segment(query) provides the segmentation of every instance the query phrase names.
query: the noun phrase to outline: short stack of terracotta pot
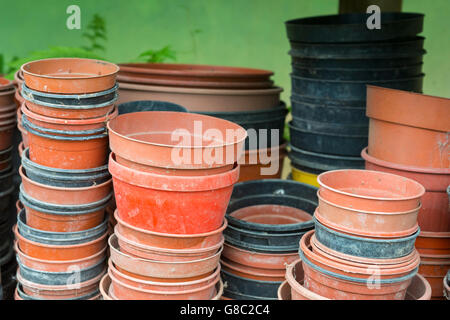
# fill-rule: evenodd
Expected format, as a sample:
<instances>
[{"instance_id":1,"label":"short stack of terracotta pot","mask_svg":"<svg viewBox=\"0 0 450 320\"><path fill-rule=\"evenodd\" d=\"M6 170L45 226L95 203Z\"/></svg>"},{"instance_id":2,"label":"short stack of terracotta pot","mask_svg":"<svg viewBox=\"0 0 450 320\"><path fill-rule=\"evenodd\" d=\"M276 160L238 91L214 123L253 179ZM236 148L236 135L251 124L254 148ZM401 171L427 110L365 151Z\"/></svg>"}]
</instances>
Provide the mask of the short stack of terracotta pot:
<instances>
[{"instance_id":1,"label":"short stack of terracotta pot","mask_svg":"<svg viewBox=\"0 0 450 320\"><path fill-rule=\"evenodd\" d=\"M286 278L291 288L292 299L305 299L305 289L321 297L340 300L405 300L407 290L418 272L420 257L414 245L420 230L417 223L417 218L421 205L420 200L425 191L424 187L416 181L392 174L366 170L337 170L323 173L318 177L320 188L318 192L319 205L314 214L315 224L315 231L310 231L301 239L299 252L302 271L298 264L288 269ZM303 279L295 278L299 275L303 272ZM428 298L432 295L429 289Z\"/></svg>"},{"instance_id":2,"label":"short stack of terracotta pot","mask_svg":"<svg viewBox=\"0 0 450 320\"><path fill-rule=\"evenodd\" d=\"M269 178L280 178L286 153L286 146L283 137L287 109L285 105L280 99L281 88L274 86L271 77L273 72L266 70L247 68L201 65L167 64L154 63L156 64L121 64L118 77L120 95L119 99L121 103L137 100L148 100L172 102L186 107L189 112L195 112L231 121L245 128L248 132L245 155L241 160L241 181ZM277 167L270 171L266 169L272 162L277 163Z\"/></svg>"},{"instance_id":3,"label":"short stack of terracotta pot","mask_svg":"<svg viewBox=\"0 0 450 320\"><path fill-rule=\"evenodd\" d=\"M312 218L317 203L316 188L312 186L293 181L273 179L240 182L235 186L227 212L228 226L225 230L225 244L221 260L222 270L222 279L225 284L224 299L245 300L275 300L278 288L284 279L286 265L298 259L298 249L299 241L303 234L312 229L314 224Z\"/></svg>"},{"instance_id":4,"label":"short stack of terracotta pot","mask_svg":"<svg viewBox=\"0 0 450 320\"><path fill-rule=\"evenodd\" d=\"M106 209L112 197L112 180L107 169L108 141L106 122L118 115L114 103L117 98L115 78L118 69L116 65L102 61L86 59L62 58L34 61L23 65L21 69L24 77L21 94L24 99L21 109L21 123L27 134L28 146L22 153L22 165L19 170L22 181L19 198L17 224L14 228L16 240L15 247L19 269L17 273L18 284L15 295L16 300L94 300L100 298L99 281L106 271L108 226L109 220Z\"/></svg>"},{"instance_id":5,"label":"short stack of terracotta pot","mask_svg":"<svg viewBox=\"0 0 450 320\"><path fill-rule=\"evenodd\" d=\"M429 280L433 290L433 298L443 298L442 280L450 266L450 209L446 190L450 183L450 162L449 158L450 146L448 139L450 130L450 99L424 95L403 91L372 86L368 86L367 93L367 115L370 119L369 132L369 146L362 151L362 156L366 161L366 169L394 173L414 180L420 183L425 187L426 191L422 199L418 221L421 231L415 245L421 256L421 264L419 272Z\"/></svg>"},{"instance_id":6,"label":"short stack of terracotta pot","mask_svg":"<svg viewBox=\"0 0 450 320\"><path fill-rule=\"evenodd\" d=\"M234 123L208 116L180 112L146 111L122 114L108 123L111 151L109 169L112 175L117 209L115 215L117 223L114 234L109 239L111 257L108 272L100 286L104 299L123 300L160 300L175 299L200 300L219 299L222 291L219 262L224 240L222 233L227 224L224 217L233 188L239 177L239 166L237 162L242 155L247 131ZM220 155L211 162L207 154ZM207 134L215 130L214 139ZM227 131L234 131L232 137L226 135Z\"/></svg>"}]
</instances>

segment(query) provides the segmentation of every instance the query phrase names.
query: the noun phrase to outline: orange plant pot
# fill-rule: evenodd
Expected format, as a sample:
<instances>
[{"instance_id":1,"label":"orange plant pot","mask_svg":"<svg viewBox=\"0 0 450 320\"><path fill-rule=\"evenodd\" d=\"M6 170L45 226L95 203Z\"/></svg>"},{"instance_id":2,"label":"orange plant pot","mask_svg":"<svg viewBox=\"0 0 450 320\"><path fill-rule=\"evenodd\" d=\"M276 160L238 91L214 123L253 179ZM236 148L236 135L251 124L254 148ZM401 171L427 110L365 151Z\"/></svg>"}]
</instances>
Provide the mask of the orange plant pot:
<instances>
[{"instance_id":1,"label":"orange plant pot","mask_svg":"<svg viewBox=\"0 0 450 320\"><path fill-rule=\"evenodd\" d=\"M14 101L16 105L17 108L20 109L20 107L25 101L25 100L21 95L19 88L18 90L16 90L14 97Z\"/></svg>"},{"instance_id":2,"label":"orange plant pot","mask_svg":"<svg viewBox=\"0 0 450 320\"><path fill-rule=\"evenodd\" d=\"M29 110L33 113L48 117L62 119L89 119L103 117L108 114L112 113L114 109L114 104L112 104L102 107L86 109L76 109L78 108L68 109L49 107L28 101L27 100L26 104Z\"/></svg>"},{"instance_id":3,"label":"orange plant pot","mask_svg":"<svg viewBox=\"0 0 450 320\"><path fill-rule=\"evenodd\" d=\"M450 182L450 168L425 168L402 165L378 159L372 156L367 153L367 147L360 153L366 162L365 166L367 170L373 170L386 172L396 174L417 181L425 187L426 191L421 200L422 205L418 217L418 222L422 231L441 232L450 232L450 213L446 189Z\"/></svg>"},{"instance_id":4,"label":"orange plant pot","mask_svg":"<svg viewBox=\"0 0 450 320\"><path fill-rule=\"evenodd\" d=\"M137 228L127 223L120 218L116 209L114 216L117 221L117 232L121 234L126 238L137 243L154 247L170 249L198 249L213 246L221 242L223 237L222 234L228 224L226 219L224 219L222 226L214 231L200 234L189 234L191 235L161 233L145 230L146 229Z\"/></svg>"},{"instance_id":5,"label":"orange plant pot","mask_svg":"<svg viewBox=\"0 0 450 320\"><path fill-rule=\"evenodd\" d=\"M448 155L450 151L450 145L448 141L448 135L450 128L450 99L430 96L404 91L372 86L368 86L367 93L367 115L370 119L369 126L369 154L378 159L404 165L427 168L449 168L450 162Z\"/></svg>"},{"instance_id":6,"label":"orange plant pot","mask_svg":"<svg viewBox=\"0 0 450 320\"><path fill-rule=\"evenodd\" d=\"M33 90L54 93L76 94L91 93L105 91L115 86L116 75L119 70L118 66L114 64L99 60L76 58L53 58L33 61L22 65L21 70L26 85Z\"/></svg>"},{"instance_id":7,"label":"orange plant pot","mask_svg":"<svg viewBox=\"0 0 450 320\"><path fill-rule=\"evenodd\" d=\"M239 162L241 166L239 182L254 180L269 179L280 179L284 164L284 160L287 154L286 144L269 149L246 150L244 155ZM277 170L271 169L275 164Z\"/></svg>"},{"instance_id":8,"label":"orange plant pot","mask_svg":"<svg viewBox=\"0 0 450 320\"><path fill-rule=\"evenodd\" d=\"M0 91L0 106L7 106L11 105L15 103L14 101L15 89L13 86L12 88L8 90Z\"/></svg>"},{"instance_id":9,"label":"orange plant pot","mask_svg":"<svg viewBox=\"0 0 450 320\"><path fill-rule=\"evenodd\" d=\"M285 269L271 269L257 268L237 263L226 259L223 256L220 262L223 270L238 276L248 279L258 280L265 281L283 281L285 276Z\"/></svg>"},{"instance_id":10,"label":"orange plant pot","mask_svg":"<svg viewBox=\"0 0 450 320\"><path fill-rule=\"evenodd\" d=\"M194 234L210 232L221 227L234 185L237 181L239 176L239 165L232 170L218 175L193 177L167 176L137 171L118 164L111 153L109 164L109 169L112 175L117 208L120 219L133 226L155 232L175 234Z\"/></svg>"},{"instance_id":11,"label":"orange plant pot","mask_svg":"<svg viewBox=\"0 0 450 320\"><path fill-rule=\"evenodd\" d=\"M443 280L447 273L450 268L450 255L421 255L421 261L419 269L419 273L427 279L431 286L432 294L432 298L443 298L444 287L443 284Z\"/></svg>"},{"instance_id":12,"label":"orange plant pot","mask_svg":"<svg viewBox=\"0 0 450 320\"><path fill-rule=\"evenodd\" d=\"M0 150L8 149L12 144L13 140L12 141L15 125L15 119L13 120L0 122Z\"/></svg>"},{"instance_id":13,"label":"orange plant pot","mask_svg":"<svg viewBox=\"0 0 450 320\"><path fill-rule=\"evenodd\" d=\"M18 231L15 225L14 231L18 244L18 248L21 252L30 257L43 260L58 261L67 261L87 258L101 251L105 248L106 244L107 235L105 234L97 239L84 243L73 245L50 245L31 241L23 237Z\"/></svg>"},{"instance_id":14,"label":"orange plant pot","mask_svg":"<svg viewBox=\"0 0 450 320\"><path fill-rule=\"evenodd\" d=\"M421 232L417 238L415 244L416 249L418 250L420 254L431 255L439 255L441 256L450 255L450 232Z\"/></svg>"},{"instance_id":15,"label":"orange plant pot","mask_svg":"<svg viewBox=\"0 0 450 320\"><path fill-rule=\"evenodd\" d=\"M323 199L336 205L359 210L381 212L399 212L413 210L417 209L420 204L420 199L425 192L425 188L416 181L392 174L377 171L346 169L344 170L336 170L324 172L318 176L317 180L320 186L320 194Z\"/></svg>"}]
</instances>

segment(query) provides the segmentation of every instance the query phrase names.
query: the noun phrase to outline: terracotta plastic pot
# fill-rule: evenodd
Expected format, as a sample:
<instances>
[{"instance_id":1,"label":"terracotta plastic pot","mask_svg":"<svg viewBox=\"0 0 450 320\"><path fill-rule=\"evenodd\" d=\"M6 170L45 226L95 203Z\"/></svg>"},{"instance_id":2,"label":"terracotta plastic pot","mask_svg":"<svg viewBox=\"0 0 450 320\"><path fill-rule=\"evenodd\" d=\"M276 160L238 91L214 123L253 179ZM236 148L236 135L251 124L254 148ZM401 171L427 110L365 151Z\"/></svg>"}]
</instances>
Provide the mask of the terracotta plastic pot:
<instances>
[{"instance_id":1,"label":"terracotta plastic pot","mask_svg":"<svg viewBox=\"0 0 450 320\"><path fill-rule=\"evenodd\" d=\"M27 295L29 294L24 293L21 284L18 284L15 289L14 296L14 300L48 300L46 299L38 298ZM98 290L94 290L94 291L85 295L77 297L72 298L62 299L63 300L98 300L102 297ZM58 300L56 299L54 298L54 300Z\"/></svg>"},{"instance_id":2,"label":"terracotta plastic pot","mask_svg":"<svg viewBox=\"0 0 450 320\"><path fill-rule=\"evenodd\" d=\"M286 148L287 144L282 144L284 145L274 147L269 149L264 149L246 150L244 155L239 162L241 166L239 182L249 181L249 180L272 179L277 179L281 178L285 158L287 154ZM272 167L274 167L277 166L278 170L273 171Z\"/></svg>"},{"instance_id":3,"label":"terracotta plastic pot","mask_svg":"<svg viewBox=\"0 0 450 320\"><path fill-rule=\"evenodd\" d=\"M126 238L115 228L115 232L121 252L129 254L133 256L151 260L172 262L183 261L189 261L203 259L213 256L222 248L224 242L224 238L218 243L208 247L193 249L171 249L154 247L137 243Z\"/></svg>"},{"instance_id":4,"label":"terracotta plastic pot","mask_svg":"<svg viewBox=\"0 0 450 320\"><path fill-rule=\"evenodd\" d=\"M15 119L13 120L9 121L0 122L0 150L3 150L8 148L11 147L12 143L13 134L15 126Z\"/></svg>"},{"instance_id":5,"label":"terracotta plastic pot","mask_svg":"<svg viewBox=\"0 0 450 320\"><path fill-rule=\"evenodd\" d=\"M116 209L114 216L117 221L116 229L118 233L122 234L126 238L139 244L168 249L196 249L214 246L222 241L222 233L228 224L226 219L224 219L222 226L215 230L207 233L197 234L190 234L186 235L180 234L171 234L155 232L135 227L127 223L120 218Z\"/></svg>"},{"instance_id":6,"label":"terracotta plastic pot","mask_svg":"<svg viewBox=\"0 0 450 320\"><path fill-rule=\"evenodd\" d=\"M20 251L29 257L43 260L58 261L67 261L81 259L89 257L103 250L106 244L106 233L94 240L88 242L72 245L50 245L42 243L38 243L27 239L18 232L17 225L14 228L14 233L16 237Z\"/></svg>"},{"instance_id":7,"label":"terracotta plastic pot","mask_svg":"<svg viewBox=\"0 0 450 320\"><path fill-rule=\"evenodd\" d=\"M16 102L14 102L15 88L9 88L11 89L7 90L0 91L0 106L7 106L12 105Z\"/></svg>"},{"instance_id":8,"label":"terracotta plastic pot","mask_svg":"<svg viewBox=\"0 0 450 320\"><path fill-rule=\"evenodd\" d=\"M424 231L417 237L415 245L420 254L431 255L450 255L450 232L430 232Z\"/></svg>"},{"instance_id":9,"label":"terracotta plastic pot","mask_svg":"<svg viewBox=\"0 0 450 320\"><path fill-rule=\"evenodd\" d=\"M111 263L108 273L112 281L112 289L114 296L120 300L164 300L168 299L173 300L211 300L216 294L215 286L220 280L220 268L218 268L214 274L203 279L191 282L169 283L159 283L145 282L141 280L131 278L117 271Z\"/></svg>"},{"instance_id":10,"label":"terracotta plastic pot","mask_svg":"<svg viewBox=\"0 0 450 320\"><path fill-rule=\"evenodd\" d=\"M18 149L18 153L19 157L22 157L22 154L25 148L25 146L24 141L23 141L19 143Z\"/></svg>"},{"instance_id":11,"label":"terracotta plastic pot","mask_svg":"<svg viewBox=\"0 0 450 320\"><path fill-rule=\"evenodd\" d=\"M78 297L81 297L98 290L99 282L105 273L106 271L106 267L104 272L89 280L78 284L58 285L45 285L32 282L25 279L21 276L20 272L17 272L17 278L18 282L22 285L23 291L28 295L32 297L40 299L55 300L74 299Z\"/></svg>"},{"instance_id":12,"label":"terracotta plastic pot","mask_svg":"<svg viewBox=\"0 0 450 320\"><path fill-rule=\"evenodd\" d=\"M111 197L111 193L99 201L91 203L78 205L59 205L46 203L30 197L25 192L21 184L19 198L25 207L27 223L30 227L46 231L65 232L70 232L86 230L94 227L103 222L107 203Z\"/></svg>"},{"instance_id":13,"label":"terracotta plastic pot","mask_svg":"<svg viewBox=\"0 0 450 320\"><path fill-rule=\"evenodd\" d=\"M11 154L12 154L13 147L12 146L7 149L1 150L0 151L0 161L2 161L7 160L11 158ZM4 170L6 168L2 168L0 171Z\"/></svg>"},{"instance_id":14,"label":"terracotta plastic pot","mask_svg":"<svg viewBox=\"0 0 450 320\"><path fill-rule=\"evenodd\" d=\"M115 161L113 152L111 153L109 165L109 169L112 175L119 218L133 226L151 231L176 234L195 234L213 231L221 227L234 184L239 176L239 166L225 173L209 176L189 177L167 176L141 172L122 166Z\"/></svg>"},{"instance_id":15,"label":"terracotta plastic pot","mask_svg":"<svg viewBox=\"0 0 450 320\"><path fill-rule=\"evenodd\" d=\"M33 258L28 256L19 250L16 242L15 246L15 250L17 253L19 261L24 265L29 268L41 271L52 272L67 272L67 270L80 270L88 268L93 266L105 260L106 256L106 246L101 250L91 256L85 258L73 260L65 261L50 260Z\"/></svg>"},{"instance_id":16,"label":"terracotta plastic pot","mask_svg":"<svg viewBox=\"0 0 450 320\"><path fill-rule=\"evenodd\" d=\"M361 156L366 160L366 169L386 172L396 174L417 181L425 187L426 191L421 200L422 207L418 216L418 221L419 225L423 231L444 232L450 230L450 216L448 206L448 198L446 190L450 180L450 169L446 168L422 168L403 165L381 160L371 156L367 152L367 147L362 151Z\"/></svg>"},{"instance_id":17,"label":"terracotta plastic pot","mask_svg":"<svg viewBox=\"0 0 450 320\"><path fill-rule=\"evenodd\" d=\"M222 256L228 260L244 265L256 268L267 269L284 270L286 264L292 263L294 260L298 258L298 253L261 253L242 249L231 245L225 242L223 251Z\"/></svg>"},{"instance_id":18,"label":"terracotta plastic pot","mask_svg":"<svg viewBox=\"0 0 450 320\"><path fill-rule=\"evenodd\" d=\"M443 284L443 280L447 273L450 268L450 255L427 255L421 254L421 261L419 269L419 273L427 279L431 286L432 296L434 298L443 298L444 288Z\"/></svg>"},{"instance_id":19,"label":"terracotta plastic pot","mask_svg":"<svg viewBox=\"0 0 450 320\"><path fill-rule=\"evenodd\" d=\"M305 287L310 290L318 294L331 299L346 299L344 300L363 299L403 300L406 294L406 290L417 271L420 259L419 258L412 260L408 266L398 267L393 266L389 269L381 269L371 265L361 265L365 267L355 267L351 266L324 258L312 252L308 245L313 231L311 231L302 238L301 243L300 257L302 261L305 274Z\"/></svg>"},{"instance_id":20,"label":"terracotta plastic pot","mask_svg":"<svg viewBox=\"0 0 450 320\"><path fill-rule=\"evenodd\" d=\"M9 91L14 88L14 86L13 82L5 78L1 77L0 78L0 92Z\"/></svg>"},{"instance_id":21,"label":"terracotta plastic pot","mask_svg":"<svg viewBox=\"0 0 450 320\"><path fill-rule=\"evenodd\" d=\"M414 233L418 230L417 217L420 209L420 205L416 208L412 210L397 212L381 212L357 210L347 207L336 205L331 202L324 199L321 195L324 189L318 190L319 205L315 213L316 218L325 225L334 229L361 236L378 237L401 237L408 236Z\"/></svg>"},{"instance_id":22,"label":"terracotta plastic pot","mask_svg":"<svg viewBox=\"0 0 450 320\"><path fill-rule=\"evenodd\" d=\"M303 285L304 274L301 260L299 260L288 266L286 277L288 280L281 285L278 291L278 296L279 300L328 300L328 299L313 292L305 288ZM405 300L430 300L431 296L431 288L427 280L419 274L416 274L407 290L405 297Z\"/></svg>"},{"instance_id":23,"label":"terracotta plastic pot","mask_svg":"<svg viewBox=\"0 0 450 320\"><path fill-rule=\"evenodd\" d=\"M284 268L280 269L273 269L257 268L232 261L222 257L221 259L221 263L223 270L229 273L248 279L258 280L265 281L283 281L285 272Z\"/></svg>"},{"instance_id":24,"label":"terracotta plastic pot","mask_svg":"<svg viewBox=\"0 0 450 320\"><path fill-rule=\"evenodd\" d=\"M27 87L38 91L54 93L77 94L90 93L104 91L114 87L117 73L120 69L117 65L103 61L90 59L72 58L55 58L33 61L22 65L21 70Z\"/></svg>"},{"instance_id":25,"label":"terracotta plastic pot","mask_svg":"<svg viewBox=\"0 0 450 320\"><path fill-rule=\"evenodd\" d=\"M394 163L411 166L427 168L449 168L450 162L447 155L450 151L450 145L448 141L448 133L450 126L450 99L430 96L404 91L372 86L367 87L367 115L370 119L369 134L369 154L378 159ZM411 154L417 155L411 158Z\"/></svg>"},{"instance_id":26,"label":"terracotta plastic pot","mask_svg":"<svg viewBox=\"0 0 450 320\"><path fill-rule=\"evenodd\" d=\"M168 169L206 169L233 165L242 155L244 142L247 135L246 131L238 125L228 121L212 117L196 114L189 114L176 112L153 111L155 112L142 112L123 114L108 123L111 150L120 157L140 164Z\"/></svg>"},{"instance_id":27,"label":"terracotta plastic pot","mask_svg":"<svg viewBox=\"0 0 450 320\"><path fill-rule=\"evenodd\" d=\"M150 260L134 257L124 253L119 250L118 241L116 236L112 235L109 239L110 252L112 261L116 267L134 274L155 278L168 279L172 279L191 278L207 274L215 270L219 262L221 250L214 256L204 259L180 262L166 262Z\"/></svg>"},{"instance_id":28,"label":"terracotta plastic pot","mask_svg":"<svg viewBox=\"0 0 450 320\"><path fill-rule=\"evenodd\" d=\"M24 146L24 148L28 148L29 146L28 136L28 132L25 130L20 122L17 123L17 128L18 128L21 134L22 140L22 142Z\"/></svg>"},{"instance_id":29,"label":"terracotta plastic pot","mask_svg":"<svg viewBox=\"0 0 450 320\"><path fill-rule=\"evenodd\" d=\"M112 188L112 179L98 185L95 185L91 187L77 188L65 188L49 186L33 181L27 177L22 166L21 165L19 172L22 179L22 183L26 194L33 198L43 202L54 204L81 205L100 201L110 195Z\"/></svg>"},{"instance_id":30,"label":"terracotta plastic pot","mask_svg":"<svg viewBox=\"0 0 450 320\"><path fill-rule=\"evenodd\" d=\"M20 107L25 101L25 100L21 95L20 90L16 90L16 92L14 96L14 101L15 103L17 108L20 109Z\"/></svg>"},{"instance_id":31,"label":"terracotta plastic pot","mask_svg":"<svg viewBox=\"0 0 450 320\"><path fill-rule=\"evenodd\" d=\"M425 192L425 188L416 181L392 174L375 171L347 169L345 170L337 170L325 172L318 176L318 182L321 187L320 194L323 199L337 205L358 210L381 212L385 213L415 210L419 207L421 198Z\"/></svg>"},{"instance_id":32,"label":"terracotta plastic pot","mask_svg":"<svg viewBox=\"0 0 450 320\"><path fill-rule=\"evenodd\" d=\"M167 101L181 105L194 112L207 112L244 111L269 109L278 106L280 102L280 95L283 89L278 87L266 89L253 89L249 90L239 89L211 89L185 88L160 86L142 85L120 82L119 85L119 104L131 101L142 100L150 100Z\"/></svg>"}]
</instances>

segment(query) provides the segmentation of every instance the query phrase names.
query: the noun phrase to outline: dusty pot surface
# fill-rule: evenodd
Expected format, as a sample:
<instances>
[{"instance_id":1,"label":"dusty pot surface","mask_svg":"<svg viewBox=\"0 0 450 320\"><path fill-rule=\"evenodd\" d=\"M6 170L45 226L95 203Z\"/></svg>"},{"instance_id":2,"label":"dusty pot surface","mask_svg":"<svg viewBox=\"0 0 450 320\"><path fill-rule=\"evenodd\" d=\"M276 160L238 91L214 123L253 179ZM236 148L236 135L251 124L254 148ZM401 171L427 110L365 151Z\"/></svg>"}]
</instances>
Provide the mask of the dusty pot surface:
<instances>
[{"instance_id":1,"label":"dusty pot surface","mask_svg":"<svg viewBox=\"0 0 450 320\"><path fill-rule=\"evenodd\" d=\"M445 232L450 230L450 216L448 213L448 197L446 191L450 177L450 169L446 168L425 168L403 165L381 160L369 155L366 148L362 151L361 156L366 160L366 169L369 170L381 171L396 174L417 181L425 187L426 191L421 200L422 205L418 217L418 221L419 225L423 231L440 232Z\"/></svg>"},{"instance_id":2,"label":"dusty pot surface","mask_svg":"<svg viewBox=\"0 0 450 320\"><path fill-rule=\"evenodd\" d=\"M449 159L447 155L450 150L450 145L447 138L450 127L450 99L430 96L404 91L372 86L368 86L367 93L367 116L371 118L369 132L369 154L378 159L404 165L427 168L443 168L448 169L450 165ZM411 154L416 155L411 158Z\"/></svg>"},{"instance_id":3,"label":"dusty pot surface","mask_svg":"<svg viewBox=\"0 0 450 320\"><path fill-rule=\"evenodd\" d=\"M221 227L210 232L199 234L172 234L149 231L141 228L137 228L127 223L120 218L117 210L114 211L114 216L117 221L116 227L118 232L128 239L137 243L150 246L169 249L196 249L208 247L218 244L222 241L222 233L228 224L225 218Z\"/></svg>"},{"instance_id":4,"label":"dusty pot surface","mask_svg":"<svg viewBox=\"0 0 450 320\"><path fill-rule=\"evenodd\" d=\"M283 89L278 87L266 89L254 89L250 90L238 89L233 90L229 89L210 89L188 88L142 85L121 82L119 85L119 104L131 101L142 100L151 100L166 101L182 105L190 111L201 112L212 112L241 111L260 110L273 108L279 105L280 101L280 95Z\"/></svg>"},{"instance_id":5,"label":"dusty pot surface","mask_svg":"<svg viewBox=\"0 0 450 320\"><path fill-rule=\"evenodd\" d=\"M425 192L425 188L416 181L392 174L375 171L347 169L345 170L335 170L322 173L318 177L318 182L321 187L320 192L322 198L336 205L357 210L362 210L388 213L389 212L407 211L417 209L420 204L420 199Z\"/></svg>"},{"instance_id":6,"label":"dusty pot surface","mask_svg":"<svg viewBox=\"0 0 450 320\"><path fill-rule=\"evenodd\" d=\"M318 220L324 224L334 229L353 234L362 236L377 237L401 237L408 236L414 233L418 230L417 217L420 209L420 205L413 210L394 212L364 211L358 208L358 210L333 204L333 203L324 199L321 195L322 189L318 190L319 206L316 210L315 215Z\"/></svg>"},{"instance_id":7,"label":"dusty pot surface","mask_svg":"<svg viewBox=\"0 0 450 320\"><path fill-rule=\"evenodd\" d=\"M215 270L219 262L221 250L214 256L204 259L190 261L176 262L166 262L150 260L134 257L120 251L117 238L114 234L109 239L111 259L115 266L131 273L147 277L166 279L173 279L190 278L204 275Z\"/></svg>"},{"instance_id":8,"label":"dusty pot surface","mask_svg":"<svg viewBox=\"0 0 450 320\"><path fill-rule=\"evenodd\" d=\"M112 179L109 180L100 184L89 187L73 188L67 188L50 186L33 181L26 176L24 168L21 166L19 170L25 192L31 197L40 201L53 204L79 205L97 202L108 197L112 189Z\"/></svg>"},{"instance_id":9,"label":"dusty pot surface","mask_svg":"<svg viewBox=\"0 0 450 320\"><path fill-rule=\"evenodd\" d=\"M117 73L120 69L117 65L103 61L90 59L72 58L54 58L34 61L22 65L21 69L25 83L31 89L44 92L72 94L78 94L98 92L107 90L114 87Z\"/></svg>"},{"instance_id":10,"label":"dusty pot surface","mask_svg":"<svg viewBox=\"0 0 450 320\"><path fill-rule=\"evenodd\" d=\"M244 142L247 135L246 131L238 125L228 121L212 117L196 114L174 112L154 111L123 114L108 123L111 150L121 157L133 162L155 167L178 169L203 169L233 165L242 155ZM232 135L226 133L232 130Z\"/></svg>"},{"instance_id":11,"label":"dusty pot surface","mask_svg":"<svg viewBox=\"0 0 450 320\"><path fill-rule=\"evenodd\" d=\"M191 177L167 176L137 171L118 164L111 153L109 165L109 169L113 177L114 190L119 217L124 221L136 227L152 231L181 234L195 234L213 231L221 227L234 184L237 180L239 175L239 165L230 171L218 175Z\"/></svg>"}]
</instances>

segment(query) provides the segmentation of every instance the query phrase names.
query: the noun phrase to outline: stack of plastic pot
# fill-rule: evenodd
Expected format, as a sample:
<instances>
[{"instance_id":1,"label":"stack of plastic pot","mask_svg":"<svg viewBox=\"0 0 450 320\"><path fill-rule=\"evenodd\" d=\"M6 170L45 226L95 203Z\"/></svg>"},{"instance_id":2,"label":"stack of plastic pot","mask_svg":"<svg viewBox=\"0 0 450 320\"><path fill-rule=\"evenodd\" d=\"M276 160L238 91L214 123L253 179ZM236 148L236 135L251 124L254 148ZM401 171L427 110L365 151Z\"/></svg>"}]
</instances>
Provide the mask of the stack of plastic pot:
<instances>
[{"instance_id":1,"label":"stack of plastic pot","mask_svg":"<svg viewBox=\"0 0 450 320\"><path fill-rule=\"evenodd\" d=\"M448 139L450 128L450 99L424 95L391 89L369 86L367 90L367 114L370 119L368 148L362 150L362 156L366 161L366 169L389 172L415 180L425 186L426 192L422 199L422 205L418 219L421 232L416 242L416 247L421 255L421 264L419 272L428 279L432 287L434 298L443 298L442 280L450 266L450 212L448 198L446 190L450 183L450 162L449 158L450 146Z\"/></svg>"},{"instance_id":2,"label":"stack of plastic pot","mask_svg":"<svg viewBox=\"0 0 450 320\"><path fill-rule=\"evenodd\" d=\"M225 299L248 300L276 300L278 288L284 279L285 271L285 265L294 262L298 257L298 249L299 241L303 234L313 228L312 216L317 205L316 187L292 181L274 179L241 182L235 186L227 212L228 226L225 230L225 244L221 260L222 270L222 278L225 284L224 295Z\"/></svg>"},{"instance_id":3,"label":"stack of plastic pot","mask_svg":"<svg viewBox=\"0 0 450 320\"><path fill-rule=\"evenodd\" d=\"M219 263L224 241L223 232L227 224L224 218L234 185L239 179L239 166L237 162L242 155L246 134L243 128L231 122L208 116L179 112L157 111L145 111L122 114L108 123L111 151L109 169L112 175L117 209L115 215L117 223L114 234L109 239L111 257L108 272L100 286L104 299L131 300L157 300L178 299L201 300L217 299L221 296L222 286Z\"/></svg>"},{"instance_id":4,"label":"stack of plastic pot","mask_svg":"<svg viewBox=\"0 0 450 320\"><path fill-rule=\"evenodd\" d=\"M420 200L425 192L424 187L416 181L393 174L375 171L346 169L324 172L317 177L320 187L318 194L318 206L314 214L315 230L307 233L301 238L299 251L302 271L298 265L287 270L286 278L291 288L292 299L302 299L304 289L329 299L348 300L402 300L406 298L406 290L418 272L420 257L414 245L420 230L416 220L421 206ZM303 272L303 285L296 277L297 272Z\"/></svg>"},{"instance_id":5,"label":"stack of plastic pot","mask_svg":"<svg viewBox=\"0 0 450 320\"><path fill-rule=\"evenodd\" d=\"M15 262L12 241L11 227L14 223L14 216L11 211L16 195L16 185L14 182L14 177L13 150L14 131L16 124L16 108L14 101L15 88L12 82L4 78L0 78L0 259L1 279L0 294L5 299L11 299L11 289L14 290L14 281L12 276L12 272Z\"/></svg>"},{"instance_id":6,"label":"stack of plastic pot","mask_svg":"<svg viewBox=\"0 0 450 320\"><path fill-rule=\"evenodd\" d=\"M317 186L317 175L324 171L340 169L364 169L364 163L359 151L367 145L368 129L368 120L365 115L366 85L369 84L418 92L422 91L423 76L422 71L423 46L424 38L416 36L423 30L423 15L412 13L381 13L381 29L375 31L367 28L368 14L360 13L313 17L286 21L286 28L291 47L289 53L292 58L292 90L291 100L293 120L290 124L291 151L288 157L291 159L293 179L302 182L310 183Z\"/></svg>"},{"instance_id":7,"label":"stack of plastic pot","mask_svg":"<svg viewBox=\"0 0 450 320\"><path fill-rule=\"evenodd\" d=\"M274 73L266 70L246 68L198 65L170 64L122 64L118 77L120 85L120 103L136 100L155 100L166 101L183 105L190 111L212 116L231 121L245 128L248 132L245 155L241 160L241 168L240 181L268 178L280 178L286 153L286 146L283 139L284 126L287 109L284 103L280 101L281 88L273 86L273 82L269 79Z\"/></svg>"},{"instance_id":8,"label":"stack of plastic pot","mask_svg":"<svg viewBox=\"0 0 450 320\"><path fill-rule=\"evenodd\" d=\"M29 147L22 152L22 165L19 170L22 180L19 197L17 223L14 229L16 239L15 248L19 266L15 299L20 300L92 300L100 298L99 281L106 271L108 218L105 210L112 197L112 180L107 168L109 150L106 122L118 115L114 103L117 97L115 80L118 67L108 62L86 59L62 58L33 61L20 67L24 77L21 95L25 100L21 107L21 123L27 134Z\"/></svg>"}]
</instances>

